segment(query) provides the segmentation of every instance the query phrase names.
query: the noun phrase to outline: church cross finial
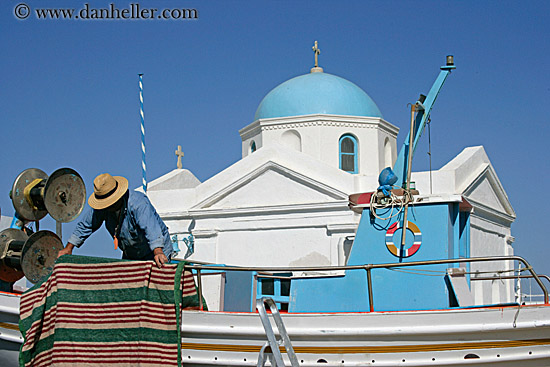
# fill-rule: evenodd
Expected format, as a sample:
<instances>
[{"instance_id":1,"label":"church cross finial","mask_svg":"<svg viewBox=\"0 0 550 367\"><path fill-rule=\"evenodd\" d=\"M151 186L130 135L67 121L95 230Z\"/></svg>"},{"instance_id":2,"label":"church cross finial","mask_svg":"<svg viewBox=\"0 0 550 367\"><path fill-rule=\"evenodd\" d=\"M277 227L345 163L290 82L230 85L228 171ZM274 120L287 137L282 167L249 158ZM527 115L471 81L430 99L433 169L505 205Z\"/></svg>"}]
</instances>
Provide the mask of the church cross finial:
<instances>
[{"instance_id":1,"label":"church cross finial","mask_svg":"<svg viewBox=\"0 0 550 367\"><path fill-rule=\"evenodd\" d=\"M182 146L178 145L178 149L175 152L175 153L177 157L177 167L178 169L182 169L182 164L181 159L184 155L183 151L181 151L181 147Z\"/></svg>"},{"instance_id":2,"label":"church cross finial","mask_svg":"<svg viewBox=\"0 0 550 367\"><path fill-rule=\"evenodd\" d=\"M315 57L315 63L314 67L318 67L318 56L320 53L321 52L319 48L318 47L318 41L315 41L313 46L312 49L314 51Z\"/></svg>"},{"instance_id":3,"label":"church cross finial","mask_svg":"<svg viewBox=\"0 0 550 367\"><path fill-rule=\"evenodd\" d=\"M321 52L318 46L318 41L314 41L314 45L312 48L313 52L314 50L315 64L313 68L311 68L311 73L323 72L323 68L319 67L318 64L318 56L320 53Z\"/></svg>"}]
</instances>

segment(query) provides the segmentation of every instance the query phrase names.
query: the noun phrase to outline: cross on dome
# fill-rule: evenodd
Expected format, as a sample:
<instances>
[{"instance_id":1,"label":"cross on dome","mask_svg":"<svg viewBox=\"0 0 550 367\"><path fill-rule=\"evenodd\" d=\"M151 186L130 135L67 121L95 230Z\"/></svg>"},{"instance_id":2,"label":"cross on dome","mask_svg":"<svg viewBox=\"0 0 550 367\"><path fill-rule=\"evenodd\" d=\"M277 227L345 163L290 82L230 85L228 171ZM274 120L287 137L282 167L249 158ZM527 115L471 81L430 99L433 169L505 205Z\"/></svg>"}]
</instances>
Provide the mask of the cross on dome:
<instances>
[{"instance_id":1,"label":"cross on dome","mask_svg":"<svg viewBox=\"0 0 550 367\"><path fill-rule=\"evenodd\" d=\"M314 52L315 62L314 66L311 70L312 73L317 72L323 72L323 70L322 68L318 66L318 56L321 52L318 46L318 41L316 40L312 49Z\"/></svg>"},{"instance_id":2,"label":"cross on dome","mask_svg":"<svg viewBox=\"0 0 550 367\"><path fill-rule=\"evenodd\" d=\"M318 67L318 56L320 53L320 49L318 47L318 41L315 41L314 46L312 48L313 52L314 50L315 58L315 67Z\"/></svg>"}]
</instances>

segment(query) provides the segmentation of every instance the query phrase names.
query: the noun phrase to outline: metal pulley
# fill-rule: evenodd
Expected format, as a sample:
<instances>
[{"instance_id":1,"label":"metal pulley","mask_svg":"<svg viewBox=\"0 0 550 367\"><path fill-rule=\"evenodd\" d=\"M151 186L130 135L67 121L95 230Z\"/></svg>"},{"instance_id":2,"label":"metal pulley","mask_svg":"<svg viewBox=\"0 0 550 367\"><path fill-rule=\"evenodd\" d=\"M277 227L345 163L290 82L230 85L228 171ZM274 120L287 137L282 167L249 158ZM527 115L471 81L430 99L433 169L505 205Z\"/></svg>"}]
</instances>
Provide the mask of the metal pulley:
<instances>
[{"instance_id":1,"label":"metal pulley","mask_svg":"<svg viewBox=\"0 0 550 367\"><path fill-rule=\"evenodd\" d=\"M63 247L62 241L55 233L45 230L37 231L29 236L24 232L20 230L11 228L0 232L0 279L9 282L14 282L25 276L30 282L35 283L48 276L52 271L59 252Z\"/></svg>"},{"instance_id":2,"label":"metal pulley","mask_svg":"<svg viewBox=\"0 0 550 367\"><path fill-rule=\"evenodd\" d=\"M58 222L66 223L76 219L84 208L86 197L86 192L85 185L80 175L74 170L70 168L62 168L55 171L49 176L39 169L33 168L26 170L19 174L14 183L10 195L14 208L20 217L28 221L37 221L43 218L48 213Z\"/></svg>"}]
</instances>

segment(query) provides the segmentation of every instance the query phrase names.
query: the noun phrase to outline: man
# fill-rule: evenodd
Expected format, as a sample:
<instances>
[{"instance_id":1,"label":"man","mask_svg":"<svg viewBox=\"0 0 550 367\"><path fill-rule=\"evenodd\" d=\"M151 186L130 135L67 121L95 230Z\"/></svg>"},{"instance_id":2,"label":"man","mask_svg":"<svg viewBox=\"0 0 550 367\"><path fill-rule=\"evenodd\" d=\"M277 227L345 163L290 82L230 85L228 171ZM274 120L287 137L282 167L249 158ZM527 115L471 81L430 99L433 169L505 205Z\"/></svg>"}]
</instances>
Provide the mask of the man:
<instances>
[{"instance_id":1,"label":"man","mask_svg":"<svg viewBox=\"0 0 550 367\"><path fill-rule=\"evenodd\" d=\"M105 223L105 227L113 237L115 244L115 248L120 247L123 253L122 259L141 260L154 260L159 269L170 260L173 250L168 229L146 196L140 192L128 190L128 180L120 176L111 176L107 172L96 177L94 181L94 193L90 195L88 202L91 208L77 225L65 248L59 251L58 257L67 254L72 254L74 247L80 247L88 237Z\"/></svg>"}]
</instances>

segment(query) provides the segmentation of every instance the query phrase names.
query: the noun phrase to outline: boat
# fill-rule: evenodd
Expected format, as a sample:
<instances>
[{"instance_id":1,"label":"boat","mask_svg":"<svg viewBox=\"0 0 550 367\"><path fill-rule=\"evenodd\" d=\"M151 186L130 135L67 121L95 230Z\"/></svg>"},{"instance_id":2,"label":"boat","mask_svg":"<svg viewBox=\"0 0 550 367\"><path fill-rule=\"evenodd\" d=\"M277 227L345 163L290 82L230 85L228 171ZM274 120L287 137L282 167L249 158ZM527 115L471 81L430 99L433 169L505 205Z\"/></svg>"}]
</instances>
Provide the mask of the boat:
<instances>
[{"instance_id":1,"label":"boat","mask_svg":"<svg viewBox=\"0 0 550 367\"><path fill-rule=\"evenodd\" d=\"M379 179L380 187L375 191L349 195L349 208L362 216L346 264L342 266L273 267L183 262L179 266L193 271L199 307L181 311L178 345L181 363L190 366L487 366L550 366L550 301L545 283L549 278L536 272L524 258L515 256L469 257L471 203L462 195L423 194L411 187L410 173L413 153L439 91L454 65L449 58L428 95L420 98L411 108L411 129L394 167L381 172ZM20 294L0 293L0 365L5 366L17 365L18 351L23 339L18 329ZM471 290L479 282L500 292L505 288L504 302L489 303L475 297ZM517 288L521 281L529 281L541 291L542 299L537 302L525 302ZM219 310L208 311L208 300L203 297L213 276L220 281L217 290Z\"/></svg>"}]
</instances>

